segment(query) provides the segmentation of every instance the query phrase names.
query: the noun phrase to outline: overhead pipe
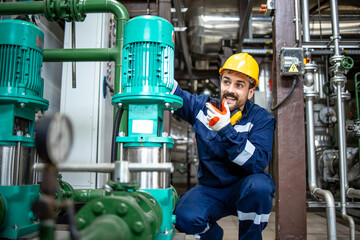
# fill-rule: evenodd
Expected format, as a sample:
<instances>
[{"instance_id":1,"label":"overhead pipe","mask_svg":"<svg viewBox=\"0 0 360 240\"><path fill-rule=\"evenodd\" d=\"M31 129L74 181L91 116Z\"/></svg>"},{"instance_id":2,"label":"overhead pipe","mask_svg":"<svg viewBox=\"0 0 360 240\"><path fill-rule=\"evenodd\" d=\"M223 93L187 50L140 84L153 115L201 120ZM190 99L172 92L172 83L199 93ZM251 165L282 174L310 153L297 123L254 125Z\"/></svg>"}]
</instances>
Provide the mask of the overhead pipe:
<instances>
[{"instance_id":1,"label":"overhead pipe","mask_svg":"<svg viewBox=\"0 0 360 240\"><path fill-rule=\"evenodd\" d=\"M190 80L191 83L193 79L192 66L191 59L188 46L186 32L184 31L180 31L179 33L178 31L180 38L180 42L182 47L182 51L186 67ZM181 4L180 0L173 0L174 6L176 10L176 16L178 20L178 26L181 27L185 27L185 23L181 9L182 9L182 2Z\"/></svg>"},{"instance_id":2,"label":"overhead pipe","mask_svg":"<svg viewBox=\"0 0 360 240\"><path fill-rule=\"evenodd\" d=\"M120 3L115 0L89 0L83 1L73 0L70 2L65 2L69 5L64 7L64 2L60 0L56 0L54 1L14 2L6 2L0 4L0 15L25 14L45 14L45 17L50 21L56 21L59 19L63 19L71 21L84 21L86 13L111 13L115 15L116 19L116 43L113 48L91 49L44 49L44 53L43 57L45 62L55 62L98 61L115 61L115 91L120 92L121 63L123 42L123 37L124 25L129 19L129 15L125 7Z\"/></svg>"},{"instance_id":3,"label":"overhead pipe","mask_svg":"<svg viewBox=\"0 0 360 240\"><path fill-rule=\"evenodd\" d=\"M248 0L247 6L245 14L245 18L242 21L244 22L239 29L238 36L238 44L237 53L242 52L243 45L243 41L247 32L248 32L248 26L250 25L244 24L248 22L251 16L252 9L254 2L254 0Z\"/></svg>"},{"instance_id":4,"label":"overhead pipe","mask_svg":"<svg viewBox=\"0 0 360 240\"><path fill-rule=\"evenodd\" d=\"M322 189L317 186L316 169L316 159L315 140L314 117L314 99L318 97L318 93L314 88L314 81L315 77L314 74L317 69L316 65L311 63L307 63L304 67L305 72L304 79L304 95L306 102L306 115L307 147L308 175L308 183L311 194L318 198L324 199L325 201L327 217L327 232L328 240L337 240L336 231L336 220L335 201L333 195L330 191ZM309 15L309 11L308 0L302 0L302 13L303 35L303 42L310 42ZM306 58L311 56L310 52L308 48L306 48L305 53Z\"/></svg>"}]
</instances>

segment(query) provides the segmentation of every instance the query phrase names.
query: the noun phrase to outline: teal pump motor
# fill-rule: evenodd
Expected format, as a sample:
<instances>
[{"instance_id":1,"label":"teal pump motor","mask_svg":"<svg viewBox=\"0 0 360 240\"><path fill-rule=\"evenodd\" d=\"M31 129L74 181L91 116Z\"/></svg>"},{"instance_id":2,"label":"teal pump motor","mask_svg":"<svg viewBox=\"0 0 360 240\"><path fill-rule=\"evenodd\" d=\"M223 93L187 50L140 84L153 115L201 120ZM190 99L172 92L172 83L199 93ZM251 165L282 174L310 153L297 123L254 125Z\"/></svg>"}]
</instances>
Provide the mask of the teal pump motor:
<instances>
[{"instance_id":1,"label":"teal pump motor","mask_svg":"<svg viewBox=\"0 0 360 240\"><path fill-rule=\"evenodd\" d=\"M119 162L126 162L144 164L158 164L170 162L169 151L173 146L174 142L163 129L163 121L164 111L174 111L182 106L182 98L170 94L174 85L174 27L167 21L161 17L147 15L133 18L125 24L122 69L121 79L122 83L122 92L113 96L112 103L116 106L123 108L127 113L127 133L123 132L115 140L120 146ZM136 181L141 189L146 191L153 195L160 204L163 214L163 222L155 239L172 239L174 232L175 215L172 214L175 202L175 198L170 183L170 173L155 171L150 172L134 172L130 174L129 182Z\"/></svg>"},{"instance_id":2,"label":"teal pump motor","mask_svg":"<svg viewBox=\"0 0 360 240\"><path fill-rule=\"evenodd\" d=\"M44 111L48 109L49 102L43 98L43 80L41 77L41 70L43 59L43 48L44 34L40 29L31 23L19 20L4 20L0 22L0 66L0 238L6 238L15 239L34 232L38 230L38 225L35 220L37 218L32 214L31 207L33 202L39 195L39 185L35 185L35 175L32 171L32 167L35 161L35 144L34 135L35 115L36 111Z\"/></svg>"}]
</instances>

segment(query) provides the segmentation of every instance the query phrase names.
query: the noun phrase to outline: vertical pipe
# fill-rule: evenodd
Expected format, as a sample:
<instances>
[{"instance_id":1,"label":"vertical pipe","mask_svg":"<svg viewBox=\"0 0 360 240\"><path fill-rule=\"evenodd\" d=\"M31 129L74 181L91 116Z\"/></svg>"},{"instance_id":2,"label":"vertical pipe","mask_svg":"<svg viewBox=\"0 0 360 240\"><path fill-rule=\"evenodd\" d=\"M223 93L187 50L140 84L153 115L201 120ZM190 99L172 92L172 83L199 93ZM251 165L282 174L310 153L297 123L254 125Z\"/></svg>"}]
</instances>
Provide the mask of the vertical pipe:
<instances>
[{"instance_id":1,"label":"vertical pipe","mask_svg":"<svg viewBox=\"0 0 360 240\"><path fill-rule=\"evenodd\" d=\"M72 62L72 88L76 88L76 62ZM75 29L75 23L73 20L72 23L71 27L72 35L71 33L72 39L72 49L75 49L76 47Z\"/></svg>"},{"instance_id":2,"label":"vertical pipe","mask_svg":"<svg viewBox=\"0 0 360 240\"><path fill-rule=\"evenodd\" d=\"M248 25L248 35L249 39L253 39L252 23L252 15L251 13L249 18Z\"/></svg>"},{"instance_id":3,"label":"vertical pipe","mask_svg":"<svg viewBox=\"0 0 360 240\"><path fill-rule=\"evenodd\" d=\"M307 136L307 148L308 150L307 154L308 162L308 181L310 192L316 196L316 197L321 198L325 200L327 216L327 230L328 240L336 240L336 221L335 202L332 193L329 191L318 188L316 182L316 167L315 156L316 158L315 149L314 123L313 108L313 96L306 96L306 118L307 126L306 124Z\"/></svg>"},{"instance_id":4,"label":"vertical pipe","mask_svg":"<svg viewBox=\"0 0 360 240\"><path fill-rule=\"evenodd\" d=\"M308 0L302 0L302 16L303 34L303 38L304 42L310 42L310 36L309 19L309 9Z\"/></svg>"},{"instance_id":5,"label":"vertical pipe","mask_svg":"<svg viewBox=\"0 0 360 240\"><path fill-rule=\"evenodd\" d=\"M300 38L299 23L299 13L298 4L298 0L294 0L295 14L295 31L296 35L295 39L298 44L300 42Z\"/></svg>"},{"instance_id":6,"label":"vertical pipe","mask_svg":"<svg viewBox=\"0 0 360 240\"><path fill-rule=\"evenodd\" d=\"M19 178L20 180L20 164L21 156L20 158L21 150L21 142L19 142L21 141L17 142L17 148L16 155L15 166L14 177L13 182L14 180L14 185L20 185Z\"/></svg>"},{"instance_id":7,"label":"vertical pipe","mask_svg":"<svg viewBox=\"0 0 360 240\"><path fill-rule=\"evenodd\" d=\"M338 8L337 0L331 0L330 2L331 10L332 26L333 36L332 36L334 43L334 56L339 56L340 54L339 44L340 40L339 29Z\"/></svg>"},{"instance_id":8,"label":"vertical pipe","mask_svg":"<svg viewBox=\"0 0 360 240\"><path fill-rule=\"evenodd\" d=\"M351 240L355 240L355 228L354 221L352 217L347 215L346 210L346 197L345 193L348 188L347 179L346 153L346 142L345 128L342 126L345 126L344 111L344 107L342 95L342 86L343 82L338 80L337 85L337 97L338 119L338 138L339 144L340 166L340 184L341 206L341 212L343 219L348 220L349 224L350 238Z\"/></svg>"},{"instance_id":9,"label":"vertical pipe","mask_svg":"<svg viewBox=\"0 0 360 240\"><path fill-rule=\"evenodd\" d=\"M166 154L167 156L166 151L166 143L163 143L163 163L166 163L166 156L167 158ZM162 173L163 179L163 189L166 189L167 188L166 183L167 183L166 178L166 174L167 176L166 172L164 172Z\"/></svg>"},{"instance_id":10,"label":"vertical pipe","mask_svg":"<svg viewBox=\"0 0 360 240\"><path fill-rule=\"evenodd\" d=\"M353 240L355 239L355 229L354 222L353 218L346 213L346 192L348 189L347 176L346 153L346 140L345 129L344 106L342 94L343 92L342 86L345 86L346 78L340 68L340 62L342 58L340 54L339 41L340 43L339 27L338 8L337 0L330 0L331 12L332 24L332 28L333 34L332 39L334 42L334 56L329 60L333 60L335 66L332 80L336 83L337 96L338 118L338 138L339 144L340 166L340 183L341 205L341 212L343 219L348 220L349 224L350 232L350 239Z\"/></svg>"},{"instance_id":11,"label":"vertical pipe","mask_svg":"<svg viewBox=\"0 0 360 240\"><path fill-rule=\"evenodd\" d=\"M314 127L313 106L313 98L311 97L306 97L306 118L307 126L306 124L307 138L307 147L308 169L308 179L309 189L315 189L317 188L316 181L316 174L315 153L315 144Z\"/></svg>"}]
</instances>

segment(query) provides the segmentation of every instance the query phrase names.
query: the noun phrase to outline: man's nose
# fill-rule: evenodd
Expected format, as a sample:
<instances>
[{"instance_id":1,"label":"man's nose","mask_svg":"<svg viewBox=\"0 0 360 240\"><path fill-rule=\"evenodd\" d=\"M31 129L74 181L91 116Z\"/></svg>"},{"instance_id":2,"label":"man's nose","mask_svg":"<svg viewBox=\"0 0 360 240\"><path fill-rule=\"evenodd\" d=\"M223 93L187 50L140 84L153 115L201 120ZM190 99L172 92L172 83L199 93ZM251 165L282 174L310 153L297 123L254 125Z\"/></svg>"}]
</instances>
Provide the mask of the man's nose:
<instances>
[{"instance_id":1,"label":"man's nose","mask_svg":"<svg viewBox=\"0 0 360 240\"><path fill-rule=\"evenodd\" d=\"M228 85L227 91L233 93L234 91L234 84L232 83Z\"/></svg>"}]
</instances>

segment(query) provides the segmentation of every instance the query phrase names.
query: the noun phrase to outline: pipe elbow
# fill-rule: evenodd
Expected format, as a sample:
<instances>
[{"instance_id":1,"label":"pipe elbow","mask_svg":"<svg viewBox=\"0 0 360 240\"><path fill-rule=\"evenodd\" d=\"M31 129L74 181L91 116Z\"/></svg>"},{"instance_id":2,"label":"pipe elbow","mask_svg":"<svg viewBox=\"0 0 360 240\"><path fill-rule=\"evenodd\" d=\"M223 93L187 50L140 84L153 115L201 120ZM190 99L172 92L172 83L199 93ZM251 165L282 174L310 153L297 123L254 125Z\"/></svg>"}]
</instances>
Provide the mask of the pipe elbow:
<instances>
[{"instance_id":1,"label":"pipe elbow","mask_svg":"<svg viewBox=\"0 0 360 240\"><path fill-rule=\"evenodd\" d=\"M348 188L346 191L346 196L350 198L360 198L360 190L357 190L353 188Z\"/></svg>"},{"instance_id":2,"label":"pipe elbow","mask_svg":"<svg viewBox=\"0 0 360 240\"><path fill-rule=\"evenodd\" d=\"M109 12L113 13L116 17L117 21L121 20L128 21L129 19L129 14L126 8L119 2L115 0L106 0L105 3L106 9L110 11Z\"/></svg>"}]
</instances>

